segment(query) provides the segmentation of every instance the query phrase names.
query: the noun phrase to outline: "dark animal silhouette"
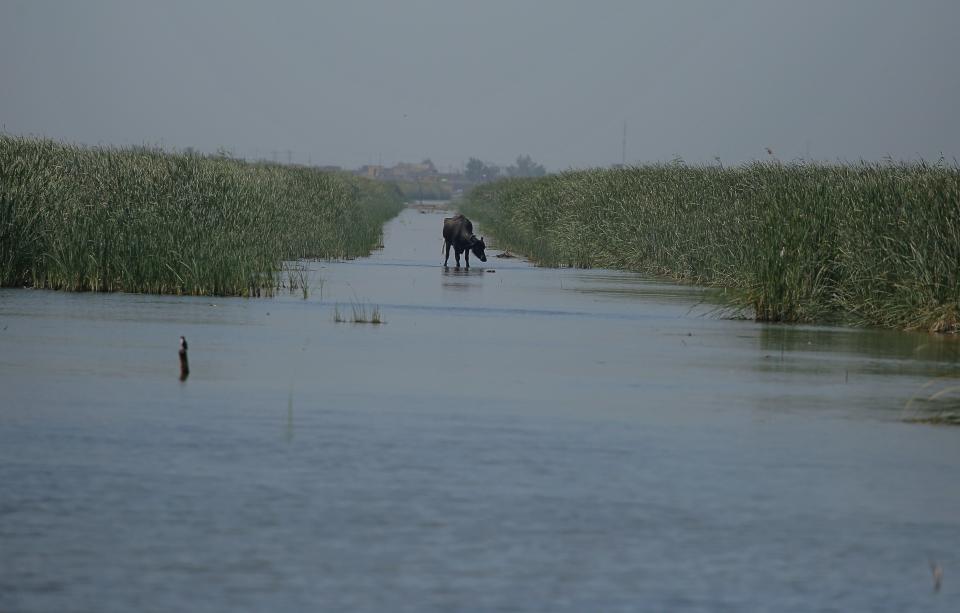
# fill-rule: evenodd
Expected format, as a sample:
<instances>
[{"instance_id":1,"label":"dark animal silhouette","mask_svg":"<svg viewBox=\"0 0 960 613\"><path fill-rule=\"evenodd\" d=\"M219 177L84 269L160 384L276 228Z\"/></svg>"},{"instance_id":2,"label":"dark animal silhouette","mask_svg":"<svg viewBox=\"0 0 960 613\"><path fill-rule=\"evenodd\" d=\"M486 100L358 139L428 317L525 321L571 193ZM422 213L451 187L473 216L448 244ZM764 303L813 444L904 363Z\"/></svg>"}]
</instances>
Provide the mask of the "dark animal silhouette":
<instances>
[{"instance_id":1,"label":"dark animal silhouette","mask_svg":"<svg viewBox=\"0 0 960 613\"><path fill-rule=\"evenodd\" d=\"M465 267L469 269L469 255L471 251L481 262L486 262L484 237L477 238L473 233L473 227L471 221L464 216L459 214L453 217L444 219L443 231L445 260L443 266L447 266L451 246L454 247L456 267L460 267L460 254L465 252Z\"/></svg>"}]
</instances>

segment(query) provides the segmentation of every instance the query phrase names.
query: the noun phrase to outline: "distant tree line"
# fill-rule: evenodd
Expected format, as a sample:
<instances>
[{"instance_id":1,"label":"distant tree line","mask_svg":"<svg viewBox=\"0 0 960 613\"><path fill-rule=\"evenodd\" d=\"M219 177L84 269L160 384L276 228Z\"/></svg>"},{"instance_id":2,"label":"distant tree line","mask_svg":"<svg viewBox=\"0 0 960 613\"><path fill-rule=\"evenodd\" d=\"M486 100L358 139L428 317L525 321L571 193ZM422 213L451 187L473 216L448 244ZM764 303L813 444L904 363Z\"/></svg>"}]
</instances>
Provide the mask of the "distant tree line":
<instances>
[{"instance_id":1,"label":"distant tree line","mask_svg":"<svg viewBox=\"0 0 960 613\"><path fill-rule=\"evenodd\" d=\"M546 175L546 170L543 165L535 163L530 155L519 155L513 165L502 168L494 164L484 162L477 158L471 157L465 167L464 175L468 180L479 183L493 181L502 177L537 177Z\"/></svg>"}]
</instances>

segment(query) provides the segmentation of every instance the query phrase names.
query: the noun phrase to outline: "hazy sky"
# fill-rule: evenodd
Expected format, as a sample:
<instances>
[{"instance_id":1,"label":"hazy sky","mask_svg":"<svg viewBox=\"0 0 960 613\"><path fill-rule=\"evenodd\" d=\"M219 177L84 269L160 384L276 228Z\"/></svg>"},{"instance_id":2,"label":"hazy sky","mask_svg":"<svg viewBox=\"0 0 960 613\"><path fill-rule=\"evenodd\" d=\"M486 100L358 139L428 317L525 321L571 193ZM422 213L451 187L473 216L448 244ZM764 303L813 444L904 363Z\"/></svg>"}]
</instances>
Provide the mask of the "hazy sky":
<instances>
[{"instance_id":1,"label":"hazy sky","mask_svg":"<svg viewBox=\"0 0 960 613\"><path fill-rule=\"evenodd\" d=\"M552 170L619 163L624 120L628 125L627 162L685 159L695 163L719 157L726 163L765 158L768 146L782 159L810 156L820 160L960 157L960 0L658 0L654 1L380 0L242 2L105 0L78 1L0 0L0 126L6 133L39 135L85 144L148 144L213 152L222 146L242 156L286 159L288 149L294 161L353 166L431 158L443 168L462 165L471 156L502 164L526 153Z\"/></svg>"}]
</instances>

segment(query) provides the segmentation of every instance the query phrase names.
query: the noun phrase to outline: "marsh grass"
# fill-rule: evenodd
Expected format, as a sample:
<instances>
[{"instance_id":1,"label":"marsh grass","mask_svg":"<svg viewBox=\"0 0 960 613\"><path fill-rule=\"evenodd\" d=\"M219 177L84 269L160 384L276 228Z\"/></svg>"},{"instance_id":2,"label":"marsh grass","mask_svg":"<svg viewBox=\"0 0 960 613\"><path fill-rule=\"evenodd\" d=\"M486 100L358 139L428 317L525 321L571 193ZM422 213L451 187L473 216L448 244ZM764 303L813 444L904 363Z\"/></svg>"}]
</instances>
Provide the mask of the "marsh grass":
<instances>
[{"instance_id":1,"label":"marsh grass","mask_svg":"<svg viewBox=\"0 0 960 613\"><path fill-rule=\"evenodd\" d=\"M930 379L916 390L914 394L906 403L903 410L903 419L910 422L944 425L960 425L960 380L952 376L944 376Z\"/></svg>"},{"instance_id":2,"label":"marsh grass","mask_svg":"<svg viewBox=\"0 0 960 613\"><path fill-rule=\"evenodd\" d=\"M948 413L941 412L936 415L928 417L919 417L906 420L911 423L945 426L960 426L960 410L955 410L955 411Z\"/></svg>"},{"instance_id":3,"label":"marsh grass","mask_svg":"<svg viewBox=\"0 0 960 613\"><path fill-rule=\"evenodd\" d=\"M724 289L732 307L761 321L844 322L859 325L955 332L960 328L960 169L942 163L833 165L768 162L731 168L672 164L608 170L573 171L538 179L511 179L481 186L469 192L459 208L485 225L500 247L524 254L543 265L626 269Z\"/></svg>"},{"instance_id":4,"label":"marsh grass","mask_svg":"<svg viewBox=\"0 0 960 613\"><path fill-rule=\"evenodd\" d=\"M294 294L299 290L302 294L304 301L309 297L310 285L310 270L304 261L296 261L294 262L282 262L280 269L280 273L277 278L277 291L287 289L290 294ZM318 279L319 283L322 289L322 279Z\"/></svg>"},{"instance_id":5,"label":"marsh grass","mask_svg":"<svg viewBox=\"0 0 960 613\"><path fill-rule=\"evenodd\" d=\"M334 321L338 323L362 323L378 325L386 323L382 317L379 305L369 305L359 302L353 301L350 306L351 312L349 318L340 308L339 302L334 307Z\"/></svg>"},{"instance_id":6,"label":"marsh grass","mask_svg":"<svg viewBox=\"0 0 960 613\"><path fill-rule=\"evenodd\" d=\"M284 262L302 259L354 257L366 254L381 241L383 223L402 209L402 196L393 186L344 174L266 164L251 164L227 158L169 154L148 149L85 148L48 141L0 135L0 285L83 291L102 291L245 296L269 295L284 286L307 293L306 277L284 271Z\"/></svg>"}]
</instances>

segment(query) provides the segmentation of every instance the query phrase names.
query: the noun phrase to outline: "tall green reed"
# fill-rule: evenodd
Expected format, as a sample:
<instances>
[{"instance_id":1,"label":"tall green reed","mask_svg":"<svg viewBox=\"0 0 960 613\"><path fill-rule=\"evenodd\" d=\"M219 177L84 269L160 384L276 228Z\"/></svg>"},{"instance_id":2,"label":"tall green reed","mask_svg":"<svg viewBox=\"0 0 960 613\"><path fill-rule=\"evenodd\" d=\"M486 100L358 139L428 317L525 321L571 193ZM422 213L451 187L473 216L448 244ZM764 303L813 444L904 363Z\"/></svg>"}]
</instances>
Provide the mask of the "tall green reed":
<instances>
[{"instance_id":1,"label":"tall green reed","mask_svg":"<svg viewBox=\"0 0 960 613\"><path fill-rule=\"evenodd\" d=\"M47 141L0 135L0 284L74 290L227 295L255 295L272 292L282 276L283 261L304 258L350 257L365 254L380 242L382 223L399 212L403 200L397 188L344 174L191 155L175 155L142 148L124 149L84 148Z\"/></svg>"},{"instance_id":2,"label":"tall green reed","mask_svg":"<svg viewBox=\"0 0 960 613\"><path fill-rule=\"evenodd\" d=\"M732 304L752 313L757 320L802 322L835 321L885 327L958 331L960 323L960 168L943 164L861 164L853 165L785 164L776 162L729 168L673 164L606 170L573 171L538 179L507 180L478 187L468 194L461 208L484 224L502 247L520 252L545 265L596 266L634 270L727 289Z\"/></svg>"}]
</instances>

